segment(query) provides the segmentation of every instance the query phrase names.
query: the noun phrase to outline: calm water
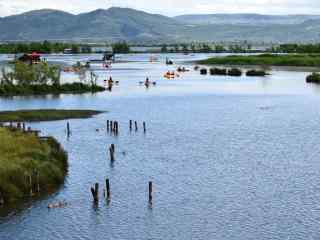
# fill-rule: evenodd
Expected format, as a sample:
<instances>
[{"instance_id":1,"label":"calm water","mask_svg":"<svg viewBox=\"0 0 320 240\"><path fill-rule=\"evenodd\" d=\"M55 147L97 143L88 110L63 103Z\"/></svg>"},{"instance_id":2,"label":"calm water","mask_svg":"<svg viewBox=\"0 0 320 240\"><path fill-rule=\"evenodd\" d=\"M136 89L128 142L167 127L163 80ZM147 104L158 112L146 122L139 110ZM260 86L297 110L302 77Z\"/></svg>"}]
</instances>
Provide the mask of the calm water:
<instances>
[{"instance_id":1,"label":"calm water","mask_svg":"<svg viewBox=\"0 0 320 240\"><path fill-rule=\"evenodd\" d=\"M41 129L43 135L53 135L61 142L69 154L69 175L64 186L57 194L27 205L26 209L17 211L0 219L0 239L30 240L39 239L131 239L236 239L320 239L320 153L318 145L320 136L320 87L305 84L305 76L309 73L277 70L265 78L240 78L201 76L196 72L185 73L177 80L164 80L161 75L170 68L160 63L148 63L148 55L119 56L125 62L114 65L111 71L105 71L99 66L95 67L100 83L110 75L121 84L112 91L93 95L27 98L0 99L0 109L43 108L76 108L106 110L110 112L85 120L70 120L73 136L68 140L65 134L66 121L30 124L33 128ZM111 182L112 199L109 205L101 199L99 206L94 206L89 189L95 182L103 183L108 176ZM116 138L106 134L105 127L107 119L119 120L121 134ZM128 124L129 119L147 122L147 134L141 131L129 133ZM115 164L111 165L105 147L115 142L117 150ZM68 207L48 211L47 205L65 199L69 203ZM154 183L154 201L152 209L148 204L148 183L151 179ZM49 60L71 63L77 61L76 57L48 56ZM148 76L158 85L147 89L137 84ZM176 55L171 57L177 62L205 57ZM63 79L75 78L70 74L65 74ZM88 59L90 56L81 56L77 59Z\"/></svg>"}]
</instances>

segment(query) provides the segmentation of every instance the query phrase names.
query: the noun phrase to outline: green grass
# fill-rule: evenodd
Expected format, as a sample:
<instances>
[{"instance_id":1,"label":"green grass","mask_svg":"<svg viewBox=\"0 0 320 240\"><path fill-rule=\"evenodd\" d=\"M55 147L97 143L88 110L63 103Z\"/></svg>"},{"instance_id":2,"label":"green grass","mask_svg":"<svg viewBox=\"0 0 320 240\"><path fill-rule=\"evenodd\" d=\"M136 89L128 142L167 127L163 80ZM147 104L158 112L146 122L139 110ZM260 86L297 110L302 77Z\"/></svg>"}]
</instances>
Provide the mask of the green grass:
<instances>
[{"instance_id":1,"label":"green grass","mask_svg":"<svg viewBox=\"0 0 320 240\"><path fill-rule=\"evenodd\" d=\"M312 67L316 67L320 66L320 55L316 54L292 54L280 55L264 54L259 55L243 56L236 56L216 57L210 58L206 60L199 61L200 64L215 65L252 65L273 66L291 66Z\"/></svg>"},{"instance_id":2,"label":"green grass","mask_svg":"<svg viewBox=\"0 0 320 240\"><path fill-rule=\"evenodd\" d=\"M56 86L54 85L42 84L24 85L4 84L0 85L0 96L9 96L30 95L35 95L58 94L72 94L93 93L105 91L105 88L100 86L95 85L91 85L78 82L74 83L69 83Z\"/></svg>"},{"instance_id":3,"label":"green grass","mask_svg":"<svg viewBox=\"0 0 320 240\"><path fill-rule=\"evenodd\" d=\"M17 130L10 130L6 128L0 127L0 197L7 203L13 202L22 198L30 196L30 189L32 188L35 194L37 187L37 183L39 183L40 189L40 193L47 193L57 188L64 180L68 170L67 156L66 152L61 148L59 143L53 138L49 138L44 141L32 134L24 133ZM31 175L32 182L32 186L30 184L29 179ZM38 178L36 172L40 173Z\"/></svg>"},{"instance_id":4,"label":"green grass","mask_svg":"<svg viewBox=\"0 0 320 240\"><path fill-rule=\"evenodd\" d=\"M6 111L1 111L0 114L0 122L24 122L47 121L62 120L69 119L88 118L98 114L102 113L102 111L87 110L68 110L46 109L36 109L34 110L28 110Z\"/></svg>"}]
</instances>

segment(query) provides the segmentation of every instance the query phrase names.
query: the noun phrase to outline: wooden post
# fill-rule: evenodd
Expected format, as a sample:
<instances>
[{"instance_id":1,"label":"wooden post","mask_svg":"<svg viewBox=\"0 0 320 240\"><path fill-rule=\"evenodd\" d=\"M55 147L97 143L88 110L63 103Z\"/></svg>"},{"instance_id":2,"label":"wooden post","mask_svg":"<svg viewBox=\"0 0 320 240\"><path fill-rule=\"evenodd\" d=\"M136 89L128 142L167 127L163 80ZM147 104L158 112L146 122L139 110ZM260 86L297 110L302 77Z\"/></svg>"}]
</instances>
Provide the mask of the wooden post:
<instances>
[{"instance_id":1,"label":"wooden post","mask_svg":"<svg viewBox=\"0 0 320 240\"><path fill-rule=\"evenodd\" d=\"M110 157L111 162L113 162L115 159L114 155L115 151L115 145L113 144L112 143L109 149Z\"/></svg>"},{"instance_id":2,"label":"wooden post","mask_svg":"<svg viewBox=\"0 0 320 240\"><path fill-rule=\"evenodd\" d=\"M37 181L37 192L39 193L40 192L40 188L39 177L39 173L40 172L36 171Z\"/></svg>"},{"instance_id":3,"label":"wooden post","mask_svg":"<svg viewBox=\"0 0 320 240\"><path fill-rule=\"evenodd\" d=\"M109 132L110 128L110 122L111 121L107 120L107 132Z\"/></svg>"},{"instance_id":4,"label":"wooden post","mask_svg":"<svg viewBox=\"0 0 320 240\"><path fill-rule=\"evenodd\" d=\"M0 206L4 205L4 199L1 192L0 193Z\"/></svg>"},{"instance_id":5,"label":"wooden post","mask_svg":"<svg viewBox=\"0 0 320 240\"><path fill-rule=\"evenodd\" d=\"M70 128L70 124L71 123L67 122L67 135L70 136L71 132Z\"/></svg>"},{"instance_id":6,"label":"wooden post","mask_svg":"<svg viewBox=\"0 0 320 240\"><path fill-rule=\"evenodd\" d=\"M138 125L136 120L135 123L135 131L138 131Z\"/></svg>"},{"instance_id":7,"label":"wooden post","mask_svg":"<svg viewBox=\"0 0 320 240\"><path fill-rule=\"evenodd\" d=\"M131 132L132 130L132 120L130 120L129 123L129 128Z\"/></svg>"},{"instance_id":8,"label":"wooden post","mask_svg":"<svg viewBox=\"0 0 320 240\"><path fill-rule=\"evenodd\" d=\"M94 188L92 187L91 186L91 191L94 201L97 203L99 199L99 183L96 183Z\"/></svg>"},{"instance_id":9,"label":"wooden post","mask_svg":"<svg viewBox=\"0 0 320 240\"><path fill-rule=\"evenodd\" d=\"M110 127L112 133L113 131L113 121L110 121Z\"/></svg>"},{"instance_id":10,"label":"wooden post","mask_svg":"<svg viewBox=\"0 0 320 240\"><path fill-rule=\"evenodd\" d=\"M113 144L111 144L111 148L113 152L114 154L115 152L115 145Z\"/></svg>"},{"instance_id":11,"label":"wooden post","mask_svg":"<svg viewBox=\"0 0 320 240\"><path fill-rule=\"evenodd\" d=\"M118 136L119 130L119 125L118 121L116 121L115 130L115 131Z\"/></svg>"},{"instance_id":12,"label":"wooden post","mask_svg":"<svg viewBox=\"0 0 320 240\"><path fill-rule=\"evenodd\" d=\"M114 125L113 128L114 134L117 134L117 121L114 121Z\"/></svg>"},{"instance_id":13,"label":"wooden post","mask_svg":"<svg viewBox=\"0 0 320 240\"><path fill-rule=\"evenodd\" d=\"M152 181L149 181L149 203L152 203L152 189L153 191L152 187L153 188L152 184L153 186Z\"/></svg>"},{"instance_id":14,"label":"wooden post","mask_svg":"<svg viewBox=\"0 0 320 240\"><path fill-rule=\"evenodd\" d=\"M106 179L106 197L109 201L110 197L110 184L109 179Z\"/></svg>"},{"instance_id":15,"label":"wooden post","mask_svg":"<svg viewBox=\"0 0 320 240\"><path fill-rule=\"evenodd\" d=\"M32 181L32 177L33 176L29 175L29 179L30 191L30 196L33 196L33 190Z\"/></svg>"},{"instance_id":16,"label":"wooden post","mask_svg":"<svg viewBox=\"0 0 320 240\"><path fill-rule=\"evenodd\" d=\"M99 199L99 183L96 183L95 186L95 198L97 202Z\"/></svg>"},{"instance_id":17,"label":"wooden post","mask_svg":"<svg viewBox=\"0 0 320 240\"><path fill-rule=\"evenodd\" d=\"M143 126L144 134L146 131L146 124L147 123L143 122Z\"/></svg>"}]
</instances>

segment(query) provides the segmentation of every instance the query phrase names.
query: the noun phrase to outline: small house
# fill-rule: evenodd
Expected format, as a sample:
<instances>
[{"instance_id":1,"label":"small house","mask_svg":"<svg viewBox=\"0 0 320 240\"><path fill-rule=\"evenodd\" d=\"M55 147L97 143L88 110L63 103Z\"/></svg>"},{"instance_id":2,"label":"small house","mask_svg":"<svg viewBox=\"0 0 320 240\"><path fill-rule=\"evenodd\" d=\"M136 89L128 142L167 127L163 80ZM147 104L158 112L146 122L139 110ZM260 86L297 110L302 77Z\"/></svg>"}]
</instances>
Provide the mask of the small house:
<instances>
[{"instance_id":1,"label":"small house","mask_svg":"<svg viewBox=\"0 0 320 240\"><path fill-rule=\"evenodd\" d=\"M26 63L35 64L40 62L41 60L41 56L40 54L36 52L32 52L31 54L23 54L22 56L18 57L18 61L20 61Z\"/></svg>"}]
</instances>

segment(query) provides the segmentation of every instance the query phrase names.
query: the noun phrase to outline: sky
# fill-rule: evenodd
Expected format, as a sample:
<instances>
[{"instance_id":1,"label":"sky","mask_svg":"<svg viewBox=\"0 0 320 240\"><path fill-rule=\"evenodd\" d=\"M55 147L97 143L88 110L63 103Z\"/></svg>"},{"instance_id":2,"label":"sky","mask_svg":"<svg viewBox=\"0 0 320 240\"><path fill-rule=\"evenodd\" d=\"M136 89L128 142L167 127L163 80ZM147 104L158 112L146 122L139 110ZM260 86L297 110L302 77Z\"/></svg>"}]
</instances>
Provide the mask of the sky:
<instances>
[{"instance_id":1,"label":"sky","mask_svg":"<svg viewBox=\"0 0 320 240\"><path fill-rule=\"evenodd\" d=\"M58 9L77 14L77 13L86 12L99 8L120 7L126 7L133 8L153 13L157 13L169 16L174 16L184 14L197 14L220 13L249 13L272 14L320 14L320 0L158 0L160 1L154 0L0 0L0 16L6 16L20 13L32 10L45 8Z\"/></svg>"}]
</instances>

